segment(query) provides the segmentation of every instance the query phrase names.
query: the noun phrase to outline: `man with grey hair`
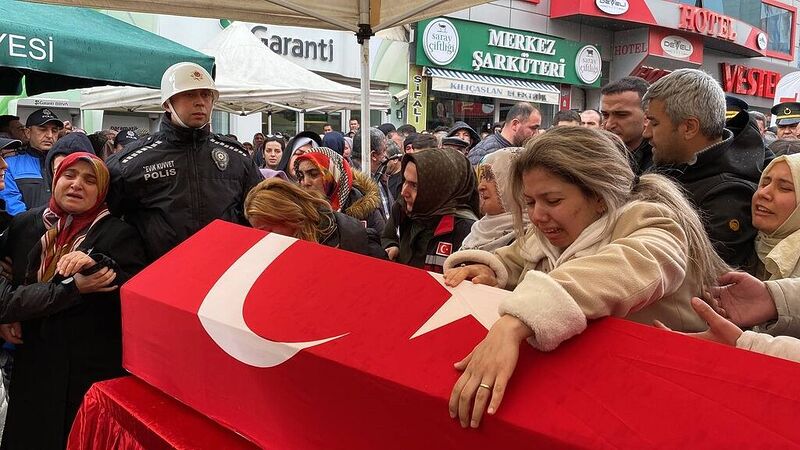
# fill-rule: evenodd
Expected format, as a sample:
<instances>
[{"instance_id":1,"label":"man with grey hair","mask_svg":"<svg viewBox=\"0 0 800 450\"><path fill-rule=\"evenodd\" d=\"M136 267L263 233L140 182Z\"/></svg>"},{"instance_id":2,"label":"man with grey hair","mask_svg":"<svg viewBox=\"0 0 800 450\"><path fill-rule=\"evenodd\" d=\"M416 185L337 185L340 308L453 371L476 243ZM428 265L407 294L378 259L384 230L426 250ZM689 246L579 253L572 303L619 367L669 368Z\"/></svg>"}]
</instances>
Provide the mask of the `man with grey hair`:
<instances>
[{"instance_id":1,"label":"man with grey hair","mask_svg":"<svg viewBox=\"0 0 800 450\"><path fill-rule=\"evenodd\" d=\"M537 133L541 124L541 114L539 110L528 102L519 102L510 109L506 117L502 130L487 137L470 150L467 157L473 166L477 165L484 156L502 148L522 146L530 137Z\"/></svg>"},{"instance_id":2,"label":"man with grey hair","mask_svg":"<svg viewBox=\"0 0 800 450\"><path fill-rule=\"evenodd\" d=\"M652 84L642 99L647 121L643 135L653 146L654 171L670 176L685 188L688 196L700 211L705 220L706 230L720 256L732 266L753 272L756 263L753 242L757 232L751 224L751 199L758 185L760 174L764 167L765 149L755 126L738 127L737 134L725 128L726 103L724 94L718 82L705 72L693 69L679 69Z\"/></svg>"},{"instance_id":3,"label":"man with grey hair","mask_svg":"<svg viewBox=\"0 0 800 450\"><path fill-rule=\"evenodd\" d=\"M377 128L372 127L369 129L370 135L370 177L378 184L380 199L380 210L384 217L388 217L394 199L389 189L386 177L376 173L382 163L387 157L387 150L388 140L385 134ZM361 160L362 156L361 139L361 130L359 129L355 134L353 138L353 148L351 157L353 169L361 170Z\"/></svg>"}]
</instances>

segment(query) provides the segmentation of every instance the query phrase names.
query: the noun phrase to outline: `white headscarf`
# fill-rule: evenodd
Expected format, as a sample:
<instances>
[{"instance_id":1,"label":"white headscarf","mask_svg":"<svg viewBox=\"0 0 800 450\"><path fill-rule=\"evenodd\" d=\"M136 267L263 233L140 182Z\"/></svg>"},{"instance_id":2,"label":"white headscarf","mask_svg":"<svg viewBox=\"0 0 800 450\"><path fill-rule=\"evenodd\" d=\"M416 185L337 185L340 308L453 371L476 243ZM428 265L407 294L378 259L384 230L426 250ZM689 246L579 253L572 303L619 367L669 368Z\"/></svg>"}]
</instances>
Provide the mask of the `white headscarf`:
<instances>
[{"instance_id":1,"label":"white headscarf","mask_svg":"<svg viewBox=\"0 0 800 450\"><path fill-rule=\"evenodd\" d=\"M461 247L462 250L473 249L492 251L508 245L516 239L512 209L515 202L510 188L512 164L524 149L520 147L509 147L491 153L483 158L476 168L478 175L478 182L488 179L494 181L504 212L496 215L486 215L474 223L469 234L464 240ZM528 222L527 216L523 215L527 229Z\"/></svg>"},{"instance_id":2,"label":"white headscarf","mask_svg":"<svg viewBox=\"0 0 800 450\"><path fill-rule=\"evenodd\" d=\"M800 275L798 265L800 258L800 154L778 156L763 170L761 179L768 175L773 166L780 162L785 162L789 167L795 188L796 206L787 219L770 235L759 231L755 243L756 251L760 260L769 274L771 279L778 279L792 277Z\"/></svg>"}]
</instances>

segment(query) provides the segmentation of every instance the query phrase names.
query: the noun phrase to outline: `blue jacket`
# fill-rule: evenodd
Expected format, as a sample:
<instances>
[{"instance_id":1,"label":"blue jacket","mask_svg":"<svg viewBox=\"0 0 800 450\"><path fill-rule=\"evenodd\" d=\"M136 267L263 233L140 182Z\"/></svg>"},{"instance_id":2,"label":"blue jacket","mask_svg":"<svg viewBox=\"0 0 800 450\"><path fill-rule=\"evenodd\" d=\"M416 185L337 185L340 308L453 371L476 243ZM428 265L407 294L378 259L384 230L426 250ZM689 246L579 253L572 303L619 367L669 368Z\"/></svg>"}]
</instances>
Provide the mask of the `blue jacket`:
<instances>
[{"instance_id":1,"label":"blue jacket","mask_svg":"<svg viewBox=\"0 0 800 450\"><path fill-rule=\"evenodd\" d=\"M7 213L14 216L30 209L47 204L51 195L51 189L42 176L42 170L44 163L45 155L28 147L24 147L13 156L8 157L6 161L8 168L5 175L5 189L0 192L0 199L5 200Z\"/></svg>"},{"instance_id":2,"label":"blue jacket","mask_svg":"<svg viewBox=\"0 0 800 450\"><path fill-rule=\"evenodd\" d=\"M485 156L498 150L503 148L512 147L513 145L506 140L500 133L494 133L484 139L469 151L468 156L470 163L474 166L480 163L481 159Z\"/></svg>"}]
</instances>

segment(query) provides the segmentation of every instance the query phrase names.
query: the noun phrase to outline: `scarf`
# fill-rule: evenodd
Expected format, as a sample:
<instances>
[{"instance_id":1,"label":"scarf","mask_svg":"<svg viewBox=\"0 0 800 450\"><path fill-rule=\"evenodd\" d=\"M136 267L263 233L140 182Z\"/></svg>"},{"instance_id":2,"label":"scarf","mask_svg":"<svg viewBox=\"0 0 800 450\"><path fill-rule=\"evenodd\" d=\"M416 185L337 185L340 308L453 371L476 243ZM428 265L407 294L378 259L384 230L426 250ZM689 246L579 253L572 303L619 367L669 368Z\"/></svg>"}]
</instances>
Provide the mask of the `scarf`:
<instances>
[{"instance_id":1,"label":"scarf","mask_svg":"<svg viewBox=\"0 0 800 450\"><path fill-rule=\"evenodd\" d=\"M460 250L477 249L488 251L492 251L510 244L516 239L516 233L514 229L514 221L512 213L506 212L496 215L486 215L479 220L473 223L469 234L464 240Z\"/></svg>"},{"instance_id":2,"label":"scarf","mask_svg":"<svg viewBox=\"0 0 800 450\"><path fill-rule=\"evenodd\" d=\"M54 276L57 263L62 256L76 250L81 244L92 227L109 214L105 201L110 179L108 170L102 160L93 154L82 152L77 152L69 155L62 161L54 175L52 187L53 194L48 205L43 214L43 221L46 231L40 240L41 249L40 264L37 274L38 282L49 282ZM63 200L56 188L64 173L78 162L88 162L92 167L97 180L98 195L94 205L87 210L76 214L71 214L64 210L61 204Z\"/></svg>"},{"instance_id":3,"label":"scarf","mask_svg":"<svg viewBox=\"0 0 800 450\"><path fill-rule=\"evenodd\" d=\"M474 215L479 214L479 206L476 176L471 165L464 155L456 150L448 149L432 149L406 154L402 160L402 174L408 163L414 163L417 171L417 195L411 211L408 216L413 219L426 219L445 215L454 214L459 210L471 210ZM405 201L400 197L401 206L407 212Z\"/></svg>"},{"instance_id":4,"label":"scarf","mask_svg":"<svg viewBox=\"0 0 800 450\"><path fill-rule=\"evenodd\" d=\"M346 205L352 190L353 180L353 173L350 166L341 155L330 149L325 147L317 147L309 150L295 160L294 169L297 174L299 170L299 166L302 161L308 161L314 164L323 174L323 184L324 194L329 201L333 210L337 212L341 210L342 206Z\"/></svg>"},{"instance_id":5,"label":"scarf","mask_svg":"<svg viewBox=\"0 0 800 450\"><path fill-rule=\"evenodd\" d=\"M527 235L520 254L529 262L542 262L537 270L548 273L574 257L595 254L599 248L607 243L609 233L621 214L633 204L628 204L613 212L607 212L583 230L572 244L562 251L554 246L534 226Z\"/></svg>"},{"instance_id":6,"label":"scarf","mask_svg":"<svg viewBox=\"0 0 800 450\"><path fill-rule=\"evenodd\" d=\"M788 218L771 235L759 231L755 242L755 246L758 257L769 274L769 280L793 277L800 275L795 271L800 259L800 212L800 154L778 156L764 169L759 185L763 182L764 176L768 175L772 167L779 162L784 162L789 166L795 189L796 206Z\"/></svg>"},{"instance_id":7,"label":"scarf","mask_svg":"<svg viewBox=\"0 0 800 450\"><path fill-rule=\"evenodd\" d=\"M480 249L488 251L492 251L510 244L515 240L516 236L512 211L515 203L510 187L512 166L514 162L524 149L519 147L510 147L490 153L483 158L476 168L478 183L485 182L494 183L503 208L505 212L492 216L486 215L473 224L470 233L463 242L461 249ZM529 220L527 215L523 214L525 228L529 227Z\"/></svg>"}]
</instances>

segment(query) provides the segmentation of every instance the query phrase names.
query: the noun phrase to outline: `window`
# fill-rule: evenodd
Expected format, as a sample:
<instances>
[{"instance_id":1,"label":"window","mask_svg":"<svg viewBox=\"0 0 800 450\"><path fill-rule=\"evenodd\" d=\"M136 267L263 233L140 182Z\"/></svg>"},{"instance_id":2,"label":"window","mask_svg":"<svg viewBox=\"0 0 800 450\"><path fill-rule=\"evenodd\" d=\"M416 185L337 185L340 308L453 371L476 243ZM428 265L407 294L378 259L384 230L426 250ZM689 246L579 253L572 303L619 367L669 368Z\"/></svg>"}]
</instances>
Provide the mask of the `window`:
<instances>
[{"instance_id":1,"label":"window","mask_svg":"<svg viewBox=\"0 0 800 450\"><path fill-rule=\"evenodd\" d=\"M211 128L213 133L222 134L228 134L230 131L230 114L226 112L218 111L213 111L212 115Z\"/></svg>"},{"instance_id":2,"label":"window","mask_svg":"<svg viewBox=\"0 0 800 450\"><path fill-rule=\"evenodd\" d=\"M761 22L758 26L768 35L768 43L767 50L784 54L791 55L793 43L792 39L794 35L794 15L792 11L780 7L765 3L763 3L761 10Z\"/></svg>"}]
</instances>

